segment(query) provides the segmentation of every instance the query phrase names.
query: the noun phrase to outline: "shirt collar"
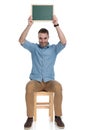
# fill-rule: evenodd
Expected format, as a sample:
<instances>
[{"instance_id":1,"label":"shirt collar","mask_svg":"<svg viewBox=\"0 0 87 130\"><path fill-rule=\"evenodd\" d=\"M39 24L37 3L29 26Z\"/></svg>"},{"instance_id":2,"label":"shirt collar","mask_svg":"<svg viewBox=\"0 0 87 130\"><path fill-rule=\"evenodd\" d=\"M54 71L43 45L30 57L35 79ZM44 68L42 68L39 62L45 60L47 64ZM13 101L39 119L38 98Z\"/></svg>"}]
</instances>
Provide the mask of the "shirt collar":
<instances>
[{"instance_id":1,"label":"shirt collar","mask_svg":"<svg viewBox=\"0 0 87 130\"><path fill-rule=\"evenodd\" d=\"M43 47L40 46L40 44L38 44L39 47L43 49L44 48L49 48L49 44L48 42L47 46Z\"/></svg>"}]
</instances>

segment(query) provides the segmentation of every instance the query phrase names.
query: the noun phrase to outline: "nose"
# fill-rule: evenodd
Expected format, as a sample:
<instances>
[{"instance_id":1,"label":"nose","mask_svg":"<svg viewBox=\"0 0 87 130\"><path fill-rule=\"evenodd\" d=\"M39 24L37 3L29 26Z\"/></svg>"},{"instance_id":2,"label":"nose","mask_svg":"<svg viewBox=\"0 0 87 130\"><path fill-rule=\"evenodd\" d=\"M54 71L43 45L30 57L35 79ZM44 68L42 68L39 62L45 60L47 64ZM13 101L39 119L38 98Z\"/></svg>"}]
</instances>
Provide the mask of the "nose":
<instances>
[{"instance_id":1,"label":"nose","mask_svg":"<svg viewBox=\"0 0 87 130\"><path fill-rule=\"evenodd\" d=\"M42 39L43 44L45 41L45 39Z\"/></svg>"},{"instance_id":2,"label":"nose","mask_svg":"<svg viewBox=\"0 0 87 130\"><path fill-rule=\"evenodd\" d=\"M43 43L44 41L42 38L41 42Z\"/></svg>"}]
</instances>

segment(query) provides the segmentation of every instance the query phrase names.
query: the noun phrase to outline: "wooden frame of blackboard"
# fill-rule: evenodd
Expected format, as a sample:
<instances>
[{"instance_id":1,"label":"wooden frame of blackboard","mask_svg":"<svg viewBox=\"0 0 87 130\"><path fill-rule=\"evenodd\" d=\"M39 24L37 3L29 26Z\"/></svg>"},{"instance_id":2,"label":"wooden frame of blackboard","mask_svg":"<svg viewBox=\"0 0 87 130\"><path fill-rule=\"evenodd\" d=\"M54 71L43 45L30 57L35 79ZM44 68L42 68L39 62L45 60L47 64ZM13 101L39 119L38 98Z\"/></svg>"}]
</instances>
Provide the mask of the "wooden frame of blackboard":
<instances>
[{"instance_id":1,"label":"wooden frame of blackboard","mask_svg":"<svg viewBox=\"0 0 87 130\"><path fill-rule=\"evenodd\" d=\"M53 17L53 5L32 5L32 19L35 21L52 21ZM47 14L47 12L48 12L48 13Z\"/></svg>"}]
</instances>

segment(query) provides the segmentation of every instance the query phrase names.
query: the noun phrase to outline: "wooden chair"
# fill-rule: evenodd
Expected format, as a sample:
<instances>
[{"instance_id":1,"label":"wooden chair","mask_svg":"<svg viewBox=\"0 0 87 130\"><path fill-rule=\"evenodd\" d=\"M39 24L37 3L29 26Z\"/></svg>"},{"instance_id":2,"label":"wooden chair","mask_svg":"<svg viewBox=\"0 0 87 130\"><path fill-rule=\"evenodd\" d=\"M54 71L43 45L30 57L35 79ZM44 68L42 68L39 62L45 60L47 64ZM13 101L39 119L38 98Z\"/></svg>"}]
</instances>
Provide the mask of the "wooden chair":
<instances>
[{"instance_id":1,"label":"wooden chair","mask_svg":"<svg viewBox=\"0 0 87 130\"><path fill-rule=\"evenodd\" d=\"M40 108L44 109L48 108L49 110L49 115L52 122L53 120L53 107L54 106L53 103L54 105L53 100L54 95L53 97L54 93L52 92L41 91L39 92L34 92L34 121L36 121L37 112L37 108L42 109ZM37 102L37 96L49 96L49 102Z\"/></svg>"}]
</instances>

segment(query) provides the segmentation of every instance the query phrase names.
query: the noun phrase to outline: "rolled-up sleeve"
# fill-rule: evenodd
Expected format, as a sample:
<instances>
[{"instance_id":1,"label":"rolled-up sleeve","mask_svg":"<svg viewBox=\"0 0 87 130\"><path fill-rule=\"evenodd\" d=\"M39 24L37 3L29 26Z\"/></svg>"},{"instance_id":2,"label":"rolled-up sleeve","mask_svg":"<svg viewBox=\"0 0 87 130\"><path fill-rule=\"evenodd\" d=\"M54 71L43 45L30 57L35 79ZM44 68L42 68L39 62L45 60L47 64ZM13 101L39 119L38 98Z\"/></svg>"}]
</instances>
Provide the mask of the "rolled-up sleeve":
<instances>
[{"instance_id":1,"label":"rolled-up sleeve","mask_svg":"<svg viewBox=\"0 0 87 130\"><path fill-rule=\"evenodd\" d=\"M60 40L57 45L55 45L56 54L57 54L65 48L66 44L62 44Z\"/></svg>"},{"instance_id":2,"label":"rolled-up sleeve","mask_svg":"<svg viewBox=\"0 0 87 130\"><path fill-rule=\"evenodd\" d=\"M21 43L22 47L23 47L28 50L28 51L33 52L35 47L35 44L26 40L25 41L22 45Z\"/></svg>"}]
</instances>

